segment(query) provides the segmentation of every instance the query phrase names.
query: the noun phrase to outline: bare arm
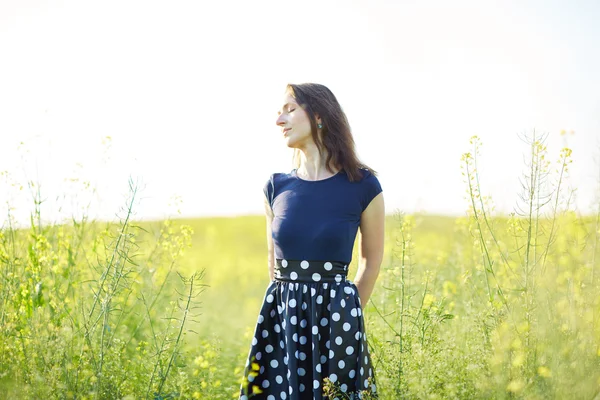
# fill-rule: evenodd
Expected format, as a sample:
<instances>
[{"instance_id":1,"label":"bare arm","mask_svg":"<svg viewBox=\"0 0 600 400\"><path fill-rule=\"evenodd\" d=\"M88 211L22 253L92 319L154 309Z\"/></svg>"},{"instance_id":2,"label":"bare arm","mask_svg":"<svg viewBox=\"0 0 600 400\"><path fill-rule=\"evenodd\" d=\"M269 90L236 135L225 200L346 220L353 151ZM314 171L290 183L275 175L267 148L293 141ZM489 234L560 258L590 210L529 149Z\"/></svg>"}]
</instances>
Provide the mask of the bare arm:
<instances>
[{"instance_id":1,"label":"bare arm","mask_svg":"<svg viewBox=\"0 0 600 400\"><path fill-rule=\"evenodd\" d=\"M379 273L381 264L383 257L385 225L385 210L383 196L382 192L374 198L363 212L361 216L359 231L358 256L358 267L356 276L354 282L358 289L362 307L365 307L370 297Z\"/></svg>"},{"instance_id":2,"label":"bare arm","mask_svg":"<svg viewBox=\"0 0 600 400\"><path fill-rule=\"evenodd\" d=\"M273 213L268 199L265 196L265 202L264 202L266 218L266 235L267 239L268 261L268 269L270 280L273 281L274 279L274 265L275 261L274 254L274 249L272 235L271 225L273 218Z\"/></svg>"}]
</instances>

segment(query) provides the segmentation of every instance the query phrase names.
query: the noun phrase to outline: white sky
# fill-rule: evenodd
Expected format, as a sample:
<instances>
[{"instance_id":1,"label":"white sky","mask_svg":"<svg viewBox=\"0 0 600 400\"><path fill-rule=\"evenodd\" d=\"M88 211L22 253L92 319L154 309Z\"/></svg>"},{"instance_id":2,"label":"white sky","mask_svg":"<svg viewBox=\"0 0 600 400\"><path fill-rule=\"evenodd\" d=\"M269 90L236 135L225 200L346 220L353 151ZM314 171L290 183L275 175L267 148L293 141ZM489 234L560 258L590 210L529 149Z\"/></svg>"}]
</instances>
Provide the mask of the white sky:
<instances>
[{"instance_id":1,"label":"white sky","mask_svg":"<svg viewBox=\"0 0 600 400\"><path fill-rule=\"evenodd\" d=\"M600 147L600 1L301 1L219 1L68 1L0 0L0 171L9 171L0 176L0 214L5 215L8 200L18 220L26 221L33 205L26 188L20 191L10 184L25 185L29 179L41 183L44 216L52 221L68 215L92 198L91 215L111 219L124 202L129 175L143 181L142 200L136 207L138 218L157 218L176 214L173 198L179 197L182 216L262 214L262 188L271 172L291 170L291 154L274 122L286 83L319 82L332 89L350 120L360 158L379 172L389 213L395 209L460 215L467 209L460 167L461 154L470 150L469 137L479 135L484 143L480 161L484 193L493 197L499 211L510 212L515 204L527 149L518 135L535 131L548 133L549 156L554 161L565 143L574 150L569 184L578 188L577 205L582 212L590 211L597 188ZM91 182L98 192L94 197L72 178ZM562 129L575 134L560 135Z\"/></svg>"}]
</instances>

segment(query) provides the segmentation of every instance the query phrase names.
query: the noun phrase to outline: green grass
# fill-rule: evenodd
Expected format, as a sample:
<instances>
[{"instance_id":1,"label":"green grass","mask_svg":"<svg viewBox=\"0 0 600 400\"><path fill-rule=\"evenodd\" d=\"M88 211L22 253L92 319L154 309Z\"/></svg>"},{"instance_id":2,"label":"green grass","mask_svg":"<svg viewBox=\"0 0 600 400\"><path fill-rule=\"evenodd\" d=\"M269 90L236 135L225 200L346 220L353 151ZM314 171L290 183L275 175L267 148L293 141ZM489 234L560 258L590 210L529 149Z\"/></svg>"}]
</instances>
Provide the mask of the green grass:
<instances>
[{"instance_id":1,"label":"green grass","mask_svg":"<svg viewBox=\"0 0 600 400\"><path fill-rule=\"evenodd\" d=\"M133 222L126 211L115 224L79 221L69 225L40 225L35 214L30 229L16 230L7 225L0 231L0 391L10 398L75 398L79 399L138 398L192 398L225 399L236 396L262 298L268 283L265 220L262 216ZM492 202L482 194L476 165L479 142L474 138L474 152L463 155L467 214L460 218L425 215L388 215L386 222L385 254L380 276L364 315L381 399L594 398L600 386L600 283L598 279L600 216L582 217L571 211L560 188L570 162L570 152L564 150L551 169L545 161L545 149L539 140L531 141L531 165L527 165L519 214L491 218ZM355 277L356 247L348 278Z\"/></svg>"}]
</instances>

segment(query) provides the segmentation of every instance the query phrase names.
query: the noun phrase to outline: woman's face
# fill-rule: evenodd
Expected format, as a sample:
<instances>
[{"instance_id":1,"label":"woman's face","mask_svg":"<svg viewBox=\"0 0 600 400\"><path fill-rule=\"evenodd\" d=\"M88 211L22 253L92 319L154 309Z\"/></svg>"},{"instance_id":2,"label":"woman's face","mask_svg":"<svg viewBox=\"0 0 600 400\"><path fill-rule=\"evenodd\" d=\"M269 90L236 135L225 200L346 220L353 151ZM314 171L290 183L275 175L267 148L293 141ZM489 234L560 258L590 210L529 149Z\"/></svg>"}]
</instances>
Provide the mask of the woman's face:
<instances>
[{"instance_id":1,"label":"woman's face","mask_svg":"<svg viewBox=\"0 0 600 400\"><path fill-rule=\"evenodd\" d=\"M284 98L282 107L278 112L276 123L281 129L281 132L286 142L286 145L291 148L304 148L313 141L311 134L311 129L310 120L307 113L302 109L291 95L287 94Z\"/></svg>"}]
</instances>

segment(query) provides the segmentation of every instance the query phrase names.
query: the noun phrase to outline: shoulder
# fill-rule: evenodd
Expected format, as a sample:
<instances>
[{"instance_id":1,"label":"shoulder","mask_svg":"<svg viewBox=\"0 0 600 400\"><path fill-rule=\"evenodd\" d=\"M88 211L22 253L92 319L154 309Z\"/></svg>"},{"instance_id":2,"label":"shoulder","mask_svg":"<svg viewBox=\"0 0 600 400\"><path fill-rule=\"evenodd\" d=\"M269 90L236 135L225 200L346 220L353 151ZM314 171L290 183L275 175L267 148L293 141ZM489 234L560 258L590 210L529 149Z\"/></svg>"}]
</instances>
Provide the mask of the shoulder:
<instances>
[{"instance_id":1,"label":"shoulder","mask_svg":"<svg viewBox=\"0 0 600 400\"><path fill-rule=\"evenodd\" d=\"M288 179L291 177L291 173L277 172L273 172L269 177L266 183L269 184L273 185L277 183Z\"/></svg>"},{"instance_id":2,"label":"shoulder","mask_svg":"<svg viewBox=\"0 0 600 400\"><path fill-rule=\"evenodd\" d=\"M379 180L375 174L374 174L369 170L365 168L360 168L359 171L361 172L362 176L360 182L365 185L372 186L380 186L380 184Z\"/></svg>"},{"instance_id":3,"label":"shoulder","mask_svg":"<svg viewBox=\"0 0 600 400\"><path fill-rule=\"evenodd\" d=\"M367 169L361 168L360 170L362 177L360 181L358 182L360 186L360 199L363 212L366 208L375 197L382 192L382 188L378 178L372 172Z\"/></svg>"},{"instance_id":4,"label":"shoulder","mask_svg":"<svg viewBox=\"0 0 600 400\"><path fill-rule=\"evenodd\" d=\"M281 185L291 178L291 173L276 172L271 174L264 184L263 189L264 193L270 198L272 199L275 195L276 188L281 187Z\"/></svg>"}]
</instances>

